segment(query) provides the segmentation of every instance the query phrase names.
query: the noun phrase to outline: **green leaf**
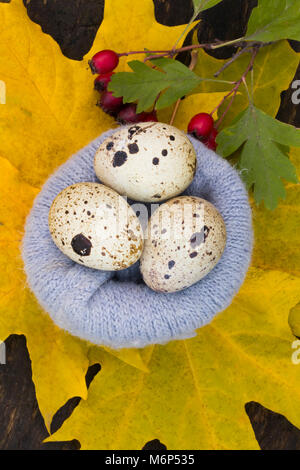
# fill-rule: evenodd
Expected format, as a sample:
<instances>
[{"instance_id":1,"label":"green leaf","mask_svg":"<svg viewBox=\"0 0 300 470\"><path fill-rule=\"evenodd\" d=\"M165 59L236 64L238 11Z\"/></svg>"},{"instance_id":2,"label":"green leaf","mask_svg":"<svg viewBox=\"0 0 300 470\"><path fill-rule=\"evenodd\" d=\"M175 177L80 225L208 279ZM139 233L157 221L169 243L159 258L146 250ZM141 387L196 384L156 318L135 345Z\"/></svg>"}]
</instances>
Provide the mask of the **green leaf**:
<instances>
[{"instance_id":1,"label":"green leaf","mask_svg":"<svg viewBox=\"0 0 300 470\"><path fill-rule=\"evenodd\" d=\"M123 96L124 103L138 101L137 112L145 111L153 105L158 95L161 94L156 103L156 109L160 109L169 106L178 99L191 92L199 83L202 79L180 62L170 59L156 59L154 64L159 66L161 70L151 68L142 62L135 60L128 63L133 72L121 72L113 75L108 88L116 96Z\"/></svg>"},{"instance_id":2,"label":"green leaf","mask_svg":"<svg viewBox=\"0 0 300 470\"><path fill-rule=\"evenodd\" d=\"M198 13L198 12L203 11L212 7L216 5L222 1L223 0L193 0L194 10L194 11Z\"/></svg>"},{"instance_id":3,"label":"green leaf","mask_svg":"<svg viewBox=\"0 0 300 470\"><path fill-rule=\"evenodd\" d=\"M294 183L298 182L294 165L290 162L286 155L287 150L286 146L300 147L300 130L290 125L281 122L266 114L255 106L251 105L239 115L231 126L221 131L217 138L218 147L218 151L225 157L229 156L243 145L238 165L243 179L248 189L254 186L254 197L257 204L263 201L268 209L273 209L277 206L279 198L285 198L285 189L281 178Z\"/></svg>"},{"instance_id":4,"label":"green leaf","mask_svg":"<svg viewBox=\"0 0 300 470\"><path fill-rule=\"evenodd\" d=\"M250 17L246 36L245 40L255 40L264 42L280 40L281 39L289 39L300 40L300 9L299 0L260 0L258 6L254 8Z\"/></svg>"}]
</instances>

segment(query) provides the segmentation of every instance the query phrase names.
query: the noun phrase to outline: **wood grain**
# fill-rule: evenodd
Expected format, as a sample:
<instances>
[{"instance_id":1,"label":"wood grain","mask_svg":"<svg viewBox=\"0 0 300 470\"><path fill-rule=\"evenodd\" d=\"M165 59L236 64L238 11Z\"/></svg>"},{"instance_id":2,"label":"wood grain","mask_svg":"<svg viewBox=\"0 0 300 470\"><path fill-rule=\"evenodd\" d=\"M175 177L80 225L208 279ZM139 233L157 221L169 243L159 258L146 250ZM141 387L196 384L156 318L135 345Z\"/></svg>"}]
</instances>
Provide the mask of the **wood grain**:
<instances>
[{"instance_id":1,"label":"wood grain","mask_svg":"<svg viewBox=\"0 0 300 470\"><path fill-rule=\"evenodd\" d=\"M89 51L93 43L96 34L103 18L104 4L104 0L23 0L24 5L26 6L28 15L32 21L38 23L41 27L43 32L52 36L59 45L63 54L72 59L81 60L85 54Z\"/></svg>"},{"instance_id":2,"label":"wood grain","mask_svg":"<svg viewBox=\"0 0 300 470\"><path fill-rule=\"evenodd\" d=\"M31 363L26 345L26 340L24 336L20 335L12 335L5 341L6 347L6 364L0 364L0 449L4 450L19 450L30 449L34 450L43 449L55 449L59 450L68 449L78 449L80 444L76 441L43 444L43 441L48 435L43 418L40 412L36 398L35 389L32 379Z\"/></svg>"}]
</instances>

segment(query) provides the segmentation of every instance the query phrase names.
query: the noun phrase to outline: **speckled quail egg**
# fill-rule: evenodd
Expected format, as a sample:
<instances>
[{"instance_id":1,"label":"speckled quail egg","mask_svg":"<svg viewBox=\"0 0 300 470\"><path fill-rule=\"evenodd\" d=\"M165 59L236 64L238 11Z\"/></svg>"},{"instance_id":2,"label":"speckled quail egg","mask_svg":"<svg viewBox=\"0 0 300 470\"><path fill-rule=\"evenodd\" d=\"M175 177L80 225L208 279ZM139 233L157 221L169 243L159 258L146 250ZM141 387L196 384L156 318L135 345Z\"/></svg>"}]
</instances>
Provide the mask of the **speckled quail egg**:
<instances>
[{"instance_id":1,"label":"speckled quail egg","mask_svg":"<svg viewBox=\"0 0 300 470\"><path fill-rule=\"evenodd\" d=\"M119 129L111 136L104 140L98 149L95 155L94 165L96 174L100 181L115 190L120 194L125 195L134 200L146 202L159 202L175 196L184 191L193 179L196 169L196 156L194 148L187 136L181 131L174 127L164 123L154 122L147 122L124 126Z\"/></svg>"},{"instance_id":2,"label":"speckled quail egg","mask_svg":"<svg viewBox=\"0 0 300 470\"><path fill-rule=\"evenodd\" d=\"M224 250L226 242L226 228L222 217L214 205L201 198L189 196L182 196L170 200L159 207L149 220L145 241L144 249L141 259L141 271L144 281L151 289L161 292L174 292L187 288L208 274L218 262Z\"/></svg>"},{"instance_id":3,"label":"speckled quail egg","mask_svg":"<svg viewBox=\"0 0 300 470\"><path fill-rule=\"evenodd\" d=\"M51 206L49 213L49 228L53 241L63 253L74 261L84 266L97 269L114 271L127 268L138 260L143 248L143 233L139 221L134 212L123 198L110 188L98 183L82 182L67 187L56 197Z\"/></svg>"}]
</instances>

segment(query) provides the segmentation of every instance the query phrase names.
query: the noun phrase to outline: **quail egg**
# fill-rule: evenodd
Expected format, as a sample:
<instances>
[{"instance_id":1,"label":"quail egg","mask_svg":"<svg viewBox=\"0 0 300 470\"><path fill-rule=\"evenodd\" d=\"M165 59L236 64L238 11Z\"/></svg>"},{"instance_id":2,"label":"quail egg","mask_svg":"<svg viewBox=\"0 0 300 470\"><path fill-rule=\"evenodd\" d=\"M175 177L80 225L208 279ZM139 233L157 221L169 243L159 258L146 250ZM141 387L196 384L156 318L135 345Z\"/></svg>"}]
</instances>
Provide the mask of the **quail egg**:
<instances>
[{"instance_id":1,"label":"quail egg","mask_svg":"<svg viewBox=\"0 0 300 470\"><path fill-rule=\"evenodd\" d=\"M94 167L97 176L102 183L112 188L120 194L125 195L134 200L146 202L159 202L173 197L183 192L192 181L196 170L196 156L194 148L187 136L183 132L172 126L158 122L146 122L121 127L111 136L104 140L95 154Z\"/></svg>"},{"instance_id":2,"label":"quail egg","mask_svg":"<svg viewBox=\"0 0 300 470\"><path fill-rule=\"evenodd\" d=\"M183 196L174 198L163 204L156 210L150 219L145 237L145 243L140 266L144 281L153 290L166 293L182 290L194 284L208 274L218 262L223 252L226 242L226 228L222 217L216 208L209 202L201 198L190 196Z\"/></svg>"},{"instance_id":3,"label":"quail egg","mask_svg":"<svg viewBox=\"0 0 300 470\"><path fill-rule=\"evenodd\" d=\"M134 212L123 198L113 190L99 183L84 182L71 185L58 194L51 206L49 213L49 227L52 238L57 247L67 256L76 262L84 266L101 270L110 270L114 271L127 268L138 260L143 248L143 233L139 221Z\"/></svg>"}]
</instances>

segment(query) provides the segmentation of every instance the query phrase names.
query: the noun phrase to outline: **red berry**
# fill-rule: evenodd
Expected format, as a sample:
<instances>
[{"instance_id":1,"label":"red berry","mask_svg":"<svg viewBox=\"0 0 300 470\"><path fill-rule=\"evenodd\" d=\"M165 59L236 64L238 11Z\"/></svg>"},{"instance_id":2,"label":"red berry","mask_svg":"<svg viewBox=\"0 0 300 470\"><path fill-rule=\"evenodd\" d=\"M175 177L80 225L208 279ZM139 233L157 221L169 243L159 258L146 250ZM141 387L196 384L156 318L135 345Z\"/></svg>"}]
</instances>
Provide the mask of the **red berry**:
<instances>
[{"instance_id":1,"label":"red berry","mask_svg":"<svg viewBox=\"0 0 300 470\"><path fill-rule=\"evenodd\" d=\"M213 128L210 133L208 137L202 140L202 141L209 149L216 150L217 146L216 140L215 140L218 133L218 131L214 128Z\"/></svg>"},{"instance_id":2,"label":"red berry","mask_svg":"<svg viewBox=\"0 0 300 470\"><path fill-rule=\"evenodd\" d=\"M157 115L156 111L154 110L150 112L146 112L140 113L140 122L158 122Z\"/></svg>"},{"instance_id":3,"label":"red berry","mask_svg":"<svg viewBox=\"0 0 300 470\"><path fill-rule=\"evenodd\" d=\"M106 90L108 83L109 83L114 72L109 72L104 74L98 75L94 81L94 89L100 92Z\"/></svg>"},{"instance_id":4,"label":"red berry","mask_svg":"<svg viewBox=\"0 0 300 470\"><path fill-rule=\"evenodd\" d=\"M188 125L188 132L192 134L197 138L205 137L209 135L213 127L214 121L211 115L207 113L199 113L194 116L190 121Z\"/></svg>"},{"instance_id":5,"label":"red berry","mask_svg":"<svg viewBox=\"0 0 300 470\"><path fill-rule=\"evenodd\" d=\"M117 118L118 122L122 124L139 122L139 114L136 113L136 104L127 104L122 108L118 114Z\"/></svg>"},{"instance_id":6,"label":"red berry","mask_svg":"<svg viewBox=\"0 0 300 470\"><path fill-rule=\"evenodd\" d=\"M124 106L118 114L117 119L121 124L131 123L144 122L154 121L157 122L157 118L156 111L148 112L136 113L137 104L129 104Z\"/></svg>"},{"instance_id":7,"label":"red berry","mask_svg":"<svg viewBox=\"0 0 300 470\"><path fill-rule=\"evenodd\" d=\"M202 142L207 142L205 141L211 140L211 141L215 140L216 137L218 133L217 129L214 127L213 127L210 133L207 137L201 139Z\"/></svg>"},{"instance_id":8,"label":"red berry","mask_svg":"<svg viewBox=\"0 0 300 470\"><path fill-rule=\"evenodd\" d=\"M123 98L121 97L117 97L113 96L112 92L110 92L106 90L102 94L100 100L99 106L101 107L103 111L111 115L116 115L120 110L123 104Z\"/></svg>"},{"instance_id":9,"label":"red berry","mask_svg":"<svg viewBox=\"0 0 300 470\"><path fill-rule=\"evenodd\" d=\"M111 50L103 50L95 54L89 62L89 63L92 73L105 74L109 72L110 72L116 68L119 62L119 58L116 52L115 52Z\"/></svg>"},{"instance_id":10,"label":"red berry","mask_svg":"<svg viewBox=\"0 0 300 470\"><path fill-rule=\"evenodd\" d=\"M215 140L218 134L218 133L217 129L213 127L213 128L210 133L209 138L210 139L211 139Z\"/></svg>"},{"instance_id":11,"label":"red berry","mask_svg":"<svg viewBox=\"0 0 300 470\"><path fill-rule=\"evenodd\" d=\"M202 143L204 143L204 144L207 148L212 150L216 150L217 145L215 141L212 141L208 140Z\"/></svg>"}]
</instances>

